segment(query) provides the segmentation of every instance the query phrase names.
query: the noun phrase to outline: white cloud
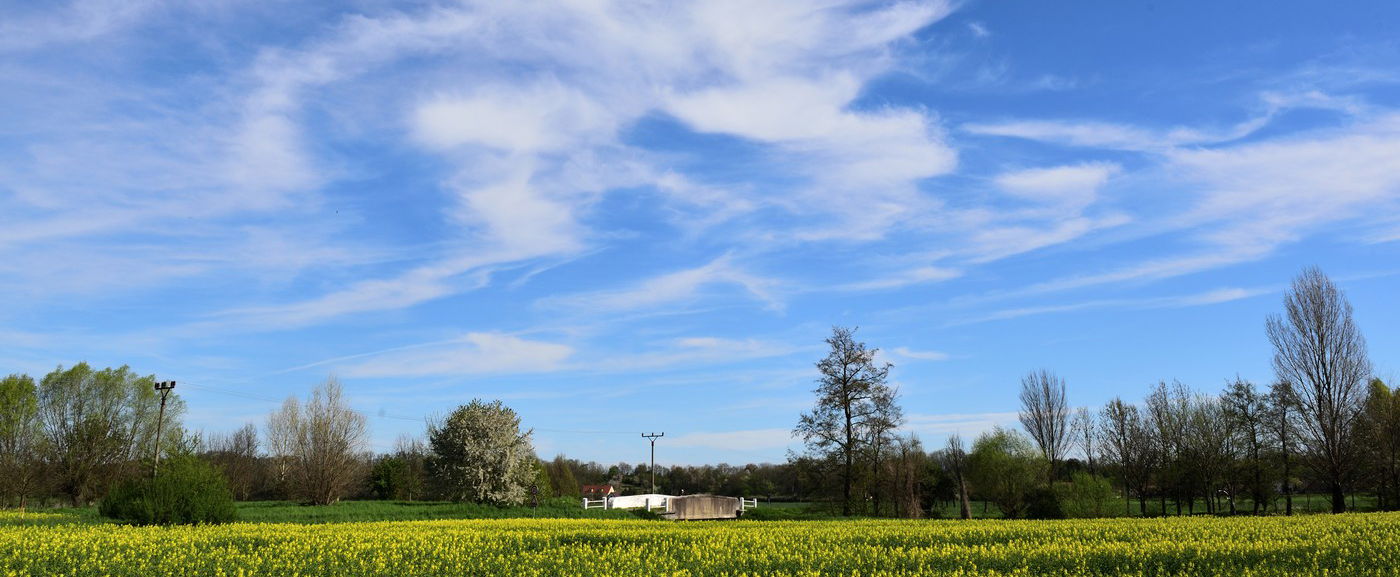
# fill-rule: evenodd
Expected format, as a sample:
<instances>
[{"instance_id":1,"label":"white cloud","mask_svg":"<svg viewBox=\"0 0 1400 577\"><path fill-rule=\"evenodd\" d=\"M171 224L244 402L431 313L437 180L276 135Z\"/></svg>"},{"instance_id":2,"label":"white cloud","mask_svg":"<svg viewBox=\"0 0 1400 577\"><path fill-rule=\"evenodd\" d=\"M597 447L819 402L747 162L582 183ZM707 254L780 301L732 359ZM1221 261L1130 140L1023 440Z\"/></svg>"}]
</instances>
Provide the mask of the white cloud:
<instances>
[{"instance_id":1,"label":"white cloud","mask_svg":"<svg viewBox=\"0 0 1400 577\"><path fill-rule=\"evenodd\" d=\"M770 308L781 308L782 304L773 294L774 282L748 273L733 264L730 256L722 256L703 266L656 276L626 288L554 297L540 301L541 306L554 309L561 308L590 313L604 313L654 308L660 306L691 302L705 295L704 289L717 285L737 286Z\"/></svg>"},{"instance_id":2,"label":"white cloud","mask_svg":"<svg viewBox=\"0 0 1400 577\"><path fill-rule=\"evenodd\" d=\"M74 0L63 5L49 14L25 15L23 9L17 6L7 7L8 17L0 23L0 51L35 50L62 43L73 43L91 41L135 25L162 3L155 0Z\"/></svg>"},{"instance_id":3,"label":"white cloud","mask_svg":"<svg viewBox=\"0 0 1400 577\"><path fill-rule=\"evenodd\" d=\"M1056 305L1048 305L1005 309L978 316L951 322L944 326L957 326L1043 315L1104 309L1119 310L1131 310L1192 307L1219 304L1278 292L1276 288L1223 288L1200 293L1186 295L1129 299L1104 299Z\"/></svg>"},{"instance_id":4,"label":"white cloud","mask_svg":"<svg viewBox=\"0 0 1400 577\"><path fill-rule=\"evenodd\" d=\"M470 333L458 339L445 343L405 350L398 350L375 356L369 360L338 368L335 372L351 378L439 376L545 372L556 370L574 353L573 348L562 344L527 340L512 335L497 333Z\"/></svg>"},{"instance_id":5,"label":"white cloud","mask_svg":"<svg viewBox=\"0 0 1400 577\"><path fill-rule=\"evenodd\" d=\"M684 337L672 341L663 349L646 352L610 355L605 362L578 367L584 370L596 370L600 368L606 372L652 370L664 370L693 365L713 366L737 363L758 359L788 356L798 349L786 344L756 339L729 339L714 337Z\"/></svg>"},{"instance_id":6,"label":"white cloud","mask_svg":"<svg viewBox=\"0 0 1400 577\"><path fill-rule=\"evenodd\" d=\"M1008 137L1056 143L1071 146L1149 152L1164 152L1178 147L1226 142L1243 138L1265 126L1273 115L1273 111L1266 114L1250 118L1231 127L1205 129L1186 127L1177 127L1164 130L1154 130L1128 125L1088 120L1073 121L1055 120L1010 121L995 123L969 123L961 126L963 131L976 135Z\"/></svg>"},{"instance_id":7,"label":"white cloud","mask_svg":"<svg viewBox=\"0 0 1400 577\"><path fill-rule=\"evenodd\" d=\"M905 423L901 430L908 433L919 434L923 439L928 450L942 449L941 440L955 434L959 435L963 438L964 448L968 448L978 435L992 431L995 427L1012 428L1019 426L1018 412L989 412L985 413L924 414L920 413L905 414Z\"/></svg>"},{"instance_id":8,"label":"white cloud","mask_svg":"<svg viewBox=\"0 0 1400 577\"><path fill-rule=\"evenodd\" d=\"M767 142L782 142L830 137L854 122L852 116L842 111L858 94L860 81L849 73L831 77L810 79L792 78L773 78L726 88L717 88L673 97L668 108L676 116L699 131L725 133Z\"/></svg>"},{"instance_id":9,"label":"white cloud","mask_svg":"<svg viewBox=\"0 0 1400 577\"><path fill-rule=\"evenodd\" d=\"M1076 214L1093 204L1098 198L1099 189L1105 185L1111 176L1120 170L1119 165L1108 163L1088 163L1084 164L1030 169L1004 173L994 178L997 186L1015 197L1039 204L1048 205L1060 212Z\"/></svg>"},{"instance_id":10,"label":"white cloud","mask_svg":"<svg viewBox=\"0 0 1400 577\"><path fill-rule=\"evenodd\" d=\"M437 95L417 107L414 113L413 130L420 140L431 147L448 148L464 145L476 145L516 154L549 153L591 144L611 142L619 121L612 113L582 92L552 81L522 88L501 86L483 88L468 96Z\"/></svg>"},{"instance_id":11,"label":"white cloud","mask_svg":"<svg viewBox=\"0 0 1400 577\"><path fill-rule=\"evenodd\" d=\"M835 290L861 291L895 289L913 285L943 281L960 277L963 273L959 270L933 266L919 266L871 280L835 286Z\"/></svg>"},{"instance_id":12,"label":"white cloud","mask_svg":"<svg viewBox=\"0 0 1400 577\"><path fill-rule=\"evenodd\" d=\"M952 357L945 352L937 351L926 351L912 350L906 347L901 346L890 350L894 355L908 359L932 361L940 361L947 360Z\"/></svg>"}]
</instances>

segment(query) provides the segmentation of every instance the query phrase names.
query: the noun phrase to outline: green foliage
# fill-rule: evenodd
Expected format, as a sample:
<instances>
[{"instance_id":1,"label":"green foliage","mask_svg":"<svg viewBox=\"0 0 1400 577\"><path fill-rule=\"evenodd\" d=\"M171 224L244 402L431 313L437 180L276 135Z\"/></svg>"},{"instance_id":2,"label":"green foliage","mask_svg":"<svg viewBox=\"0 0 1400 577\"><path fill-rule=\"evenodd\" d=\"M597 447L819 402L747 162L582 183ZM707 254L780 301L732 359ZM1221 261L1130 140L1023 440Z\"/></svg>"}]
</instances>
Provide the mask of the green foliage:
<instances>
[{"instance_id":1,"label":"green foliage","mask_svg":"<svg viewBox=\"0 0 1400 577\"><path fill-rule=\"evenodd\" d=\"M161 463L159 474L154 479L143 477L120 482L101 502L99 509L100 515L128 523L142 525L154 525L220 523L234 521L237 517L236 507L223 475L213 465L193 456L179 455Z\"/></svg>"},{"instance_id":2,"label":"green foliage","mask_svg":"<svg viewBox=\"0 0 1400 577\"><path fill-rule=\"evenodd\" d=\"M83 504L95 495L100 495L106 483L131 456L150 450L156 430L159 400L153 388L154 376L137 376L126 366L115 369L94 370L84 362L67 369L59 367L42 378L38 392L39 415L44 424L56 483L75 505ZM172 393L165 414L165 427L168 432L177 429L183 403Z\"/></svg>"},{"instance_id":3,"label":"green foliage","mask_svg":"<svg viewBox=\"0 0 1400 577\"><path fill-rule=\"evenodd\" d=\"M548 473L552 488L552 494L556 496L580 497L580 486L573 472L573 468L563 455L558 455L548 464Z\"/></svg>"},{"instance_id":4,"label":"green foliage","mask_svg":"<svg viewBox=\"0 0 1400 577\"><path fill-rule=\"evenodd\" d=\"M0 380L0 478L5 480L0 486L0 506L14 504L23 508L29 495L34 492L38 474L42 433L38 416L38 396L34 380L29 376L15 374Z\"/></svg>"},{"instance_id":5,"label":"green foliage","mask_svg":"<svg viewBox=\"0 0 1400 577\"><path fill-rule=\"evenodd\" d=\"M431 450L430 469L444 496L452 500L497 505L520 505L528 500L530 486L535 482L537 460L531 445L529 433L521 434L519 430L519 418L514 411L503 405L499 400L488 403L474 399L470 404L461 406L443 421L430 425L428 434Z\"/></svg>"},{"instance_id":6,"label":"green foliage","mask_svg":"<svg viewBox=\"0 0 1400 577\"><path fill-rule=\"evenodd\" d=\"M371 470L369 482L371 494L382 500L400 500L405 499L408 493L409 477L408 465L403 460L396 457L382 457L376 460Z\"/></svg>"},{"instance_id":7,"label":"green foliage","mask_svg":"<svg viewBox=\"0 0 1400 577\"><path fill-rule=\"evenodd\" d=\"M552 487L552 481L547 467L542 461L536 460L534 464L535 476L532 488L532 498L537 499L547 499L555 496Z\"/></svg>"},{"instance_id":8,"label":"green foliage","mask_svg":"<svg viewBox=\"0 0 1400 577\"><path fill-rule=\"evenodd\" d=\"M1048 487L1040 486L1027 491L1026 498L1025 519L1063 519L1067 517L1063 508L1059 497L1054 490Z\"/></svg>"},{"instance_id":9,"label":"green foliage","mask_svg":"<svg viewBox=\"0 0 1400 577\"><path fill-rule=\"evenodd\" d=\"M747 510L742 515L742 519L747 520L779 521L796 520L831 520L842 519L838 512L827 507L815 507L810 505L788 506L775 506L771 504L765 503L758 507Z\"/></svg>"},{"instance_id":10,"label":"green foliage","mask_svg":"<svg viewBox=\"0 0 1400 577\"><path fill-rule=\"evenodd\" d=\"M1069 517L1080 518L1103 517L1106 513L1110 502L1114 501L1115 495L1111 482L1106 478L1084 472L1077 472L1072 477L1072 482L1057 487L1064 513Z\"/></svg>"},{"instance_id":11,"label":"green foliage","mask_svg":"<svg viewBox=\"0 0 1400 577\"><path fill-rule=\"evenodd\" d=\"M984 499L993 502L1006 518L1018 518L1026 513L1028 495L1045 477L1046 463L1027 438L1017 432L998 427L991 432L983 434L977 439L969 456L969 477L973 490Z\"/></svg>"}]
</instances>

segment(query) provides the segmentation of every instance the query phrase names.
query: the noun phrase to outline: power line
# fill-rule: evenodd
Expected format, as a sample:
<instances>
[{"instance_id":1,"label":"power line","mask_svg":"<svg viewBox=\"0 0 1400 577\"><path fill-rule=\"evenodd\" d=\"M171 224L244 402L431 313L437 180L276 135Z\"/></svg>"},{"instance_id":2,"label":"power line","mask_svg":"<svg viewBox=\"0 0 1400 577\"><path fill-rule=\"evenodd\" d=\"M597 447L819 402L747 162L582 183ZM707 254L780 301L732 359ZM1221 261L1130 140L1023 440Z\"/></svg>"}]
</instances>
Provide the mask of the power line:
<instances>
[{"instance_id":1,"label":"power line","mask_svg":"<svg viewBox=\"0 0 1400 577\"><path fill-rule=\"evenodd\" d=\"M575 430L544 428L533 428L531 429L537 431L562 433L583 434L591 434L624 435L629 435L636 434L638 431L613 431L591 430Z\"/></svg>"},{"instance_id":2,"label":"power line","mask_svg":"<svg viewBox=\"0 0 1400 577\"><path fill-rule=\"evenodd\" d=\"M182 386L217 394L273 403L281 403L283 400L218 386L183 382ZM543 432L594 435L636 435L638 431L581 430L546 428L535 428L531 430ZM374 413L366 413L377 418L395 420L415 422L421 422L425 419L418 417L412 417L385 413L381 411Z\"/></svg>"}]
</instances>

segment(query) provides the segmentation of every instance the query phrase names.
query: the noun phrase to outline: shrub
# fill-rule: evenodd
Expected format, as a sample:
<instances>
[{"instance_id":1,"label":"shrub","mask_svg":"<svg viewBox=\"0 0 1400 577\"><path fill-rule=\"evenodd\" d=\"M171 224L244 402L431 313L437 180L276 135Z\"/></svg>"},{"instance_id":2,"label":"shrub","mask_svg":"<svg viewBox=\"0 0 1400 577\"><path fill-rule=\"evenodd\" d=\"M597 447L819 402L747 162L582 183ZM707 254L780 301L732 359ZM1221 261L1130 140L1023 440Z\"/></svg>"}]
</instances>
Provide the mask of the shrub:
<instances>
[{"instance_id":1,"label":"shrub","mask_svg":"<svg viewBox=\"0 0 1400 577\"><path fill-rule=\"evenodd\" d=\"M212 465L193 456L176 456L162 463L159 474L154 478L142 477L121 482L102 500L99 509L101 515L124 522L141 525L154 525L213 523L231 522L237 518L232 495L222 474Z\"/></svg>"},{"instance_id":2,"label":"shrub","mask_svg":"<svg viewBox=\"0 0 1400 577\"><path fill-rule=\"evenodd\" d=\"M1106 478L1082 472L1078 472L1073 475L1071 483L1060 486L1059 491L1065 511L1069 516L1079 518L1088 518L1101 517L1107 514L1107 505L1114 495L1111 484Z\"/></svg>"},{"instance_id":3,"label":"shrub","mask_svg":"<svg viewBox=\"0 0 1400 577\"><path fill-rule=\"evenodd\" d=\"M1026 507L1025 516L1029 519L1065 519L1066 515L1059 498L1055 491L1047 487L1039 487L1029 491L1026 496Z\"/></svg>"}]
</instances>

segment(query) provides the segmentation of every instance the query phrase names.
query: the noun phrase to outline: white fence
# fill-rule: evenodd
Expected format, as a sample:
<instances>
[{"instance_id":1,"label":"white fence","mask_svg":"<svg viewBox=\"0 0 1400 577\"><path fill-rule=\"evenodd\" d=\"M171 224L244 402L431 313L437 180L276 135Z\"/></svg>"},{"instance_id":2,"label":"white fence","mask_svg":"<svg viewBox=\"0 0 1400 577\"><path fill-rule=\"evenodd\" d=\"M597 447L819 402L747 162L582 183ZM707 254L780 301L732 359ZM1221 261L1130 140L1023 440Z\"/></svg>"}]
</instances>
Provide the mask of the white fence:
<instances>
[{"instance_id":1,"label":"white fence","mask_svg":"<svg viewBox=\"0 0 1400 577\"><path fill-rule=\"evenodd\" d=\"M752 499L740 497L740 511L745 511L751 508L758 508L758 502L757 498L752 498Z\"/></svg>"},{"instance_id":2,"label":"white fence","mask_svg":"<svg viewBox=\"0 0 1400 577\"><path fill-rule=\"evenodd\" d=\"M659 509L663 511L668 510L668 501L672 496L659 494L621 496L611 495L602 499L591 500L586 498L582 499L583 509L641 509L654 510Z\"/></svg>"}]
</instances>

